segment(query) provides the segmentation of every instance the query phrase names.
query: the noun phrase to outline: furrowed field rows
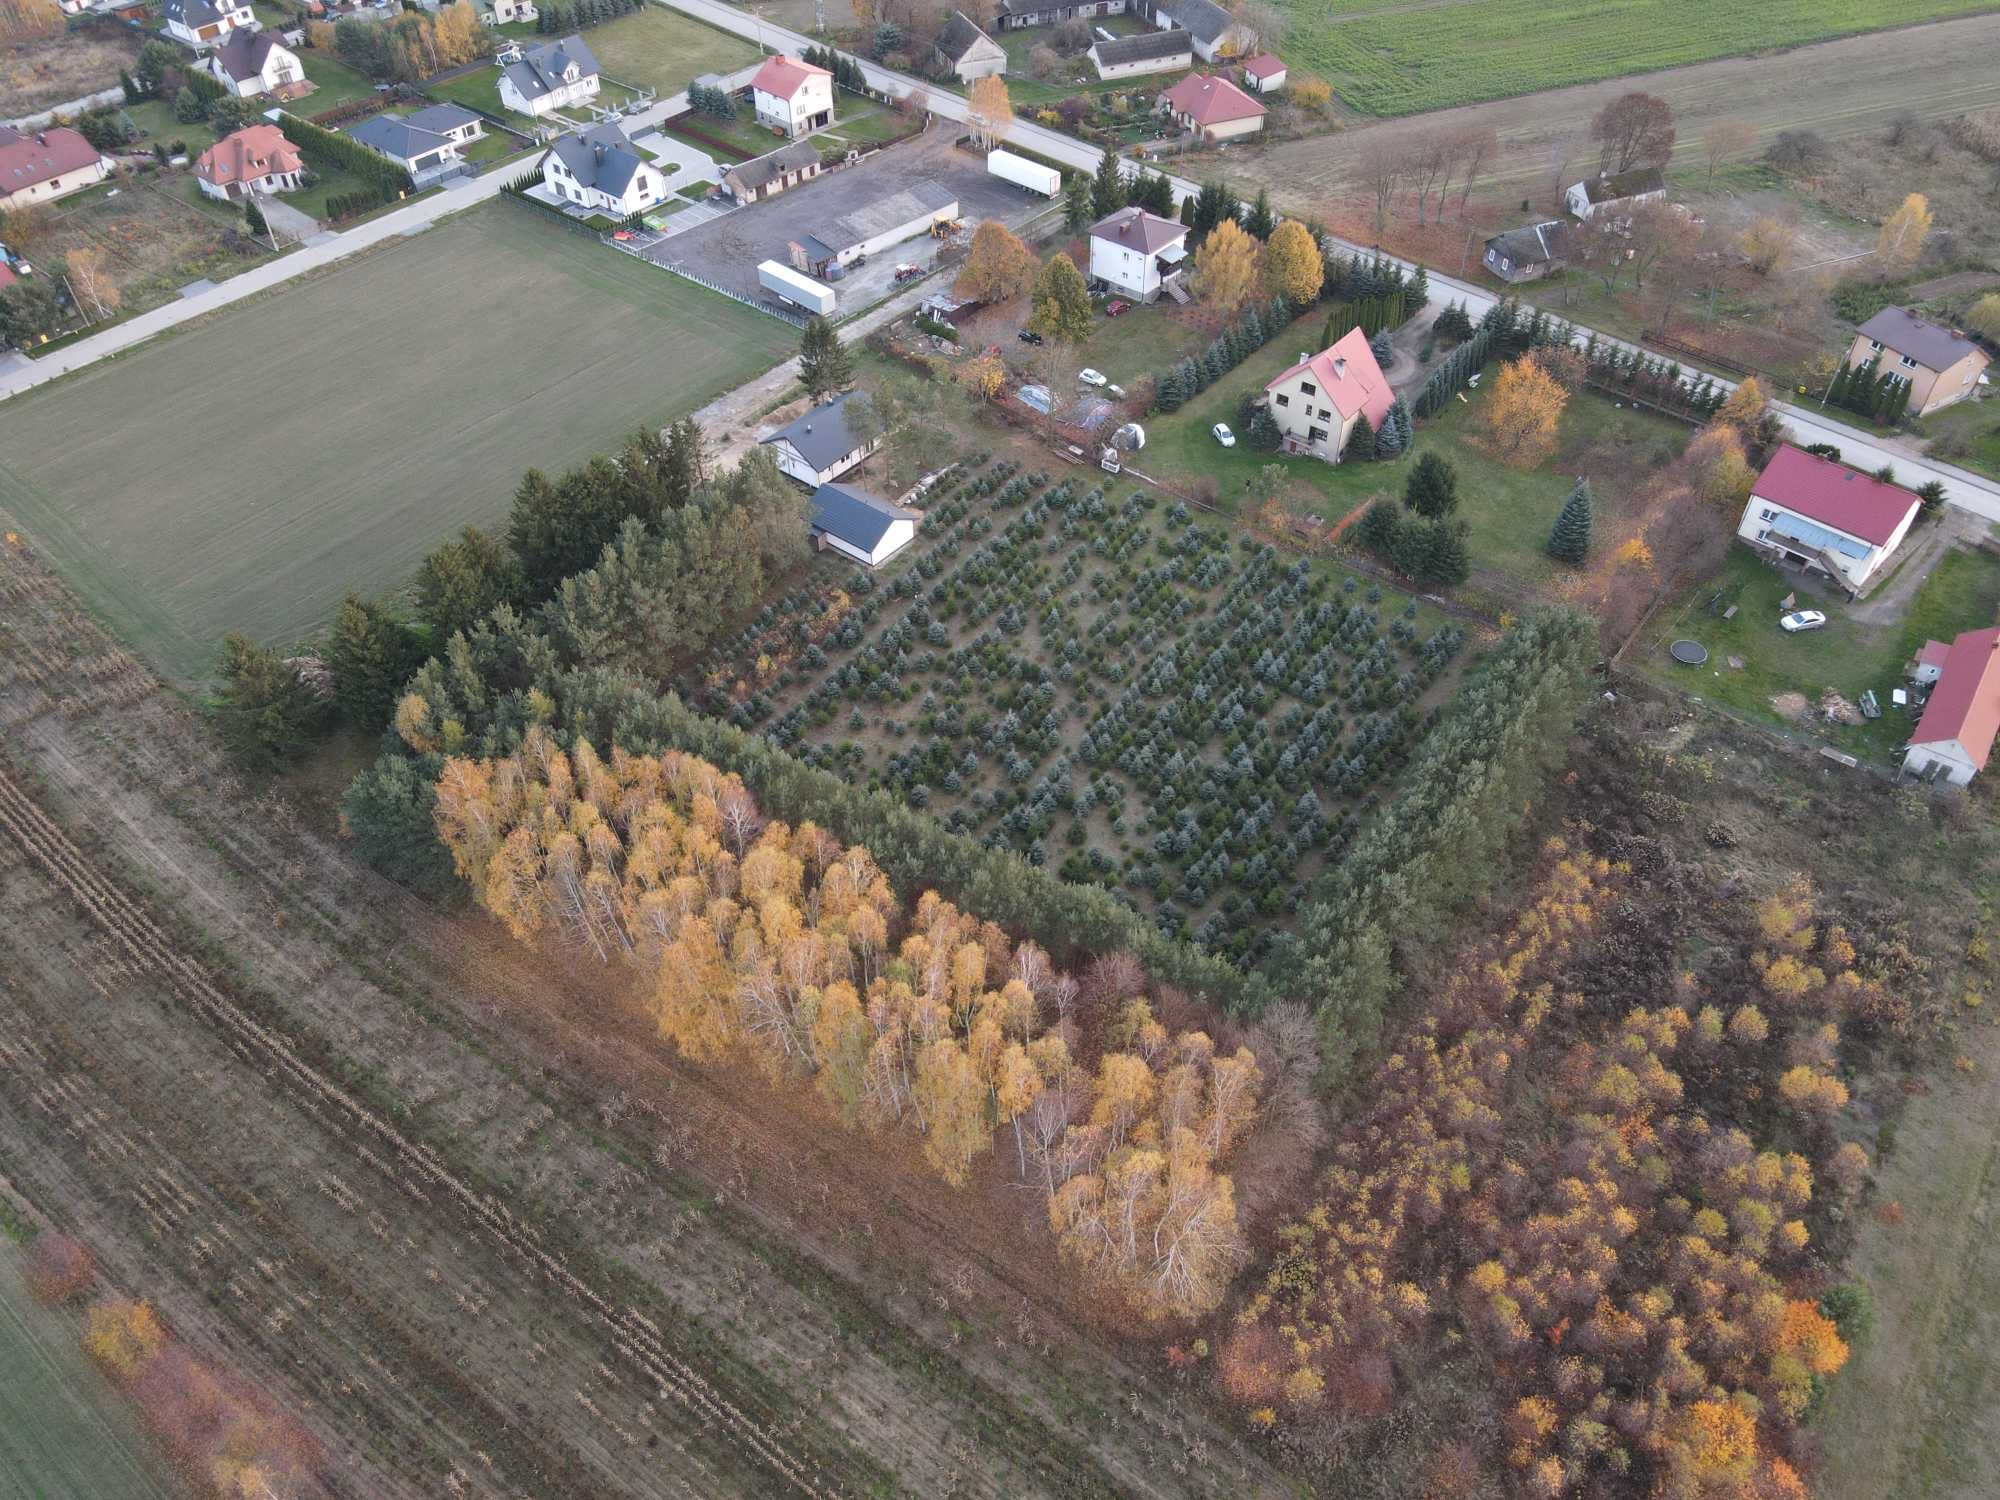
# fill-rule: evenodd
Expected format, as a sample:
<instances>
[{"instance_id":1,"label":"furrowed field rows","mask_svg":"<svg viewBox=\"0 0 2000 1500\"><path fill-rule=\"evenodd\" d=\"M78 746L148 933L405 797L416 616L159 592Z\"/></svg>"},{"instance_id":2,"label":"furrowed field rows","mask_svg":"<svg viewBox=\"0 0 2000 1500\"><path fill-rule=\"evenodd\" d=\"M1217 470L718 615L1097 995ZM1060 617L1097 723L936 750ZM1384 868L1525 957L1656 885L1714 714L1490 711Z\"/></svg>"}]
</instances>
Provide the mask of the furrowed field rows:
<instances>
[{"instance_id":1,"label":"furrowed field rows","mask_svg":"<svg viewBox=\"0 0 2000 1500\"><path fill-rule=\"evenodd\" d=\"M1285 41L1293 64L1324 76L1349 107L1375 115L1399 115L1510 96L1987 10L1986 0L1779 0L1758 7L1722 0L1571 0L1551 6L1531 0L1389 0L1279 0L1294 22Z\"/></svg>"},{"instance_id":2,"label":"furrowed field rows","mask_svg":"<svg viewBox=\"0 0 2000 1500\"><path fill-rule=\"evenodd\" d=\"M778 1491L821 1499L841 1492L820 1477L815 1462L795 1453L670 1348L662 1329L635 1309L617 1306L540 1245L539 1236L504 1207L459 1179L429 1147L410 1140L298 1055L288 1040L264 1026L221 992L136 903L98 872L61 830L28 798L11 776L0 771L0 828L107 933L138 969L165 979L178 999L226 1041L239 1056L296 1096L311 1115L353 1141L356 1156L428 1210L450 1204L561 1295L577 1313L602 1329L618 1356L663 1395L760 1465ZM147 1202L147 1212L159 1219L163 1203ZM163 1206L171 1212L178 1202L170 1193Z\"/></svg>"}]
</instances>

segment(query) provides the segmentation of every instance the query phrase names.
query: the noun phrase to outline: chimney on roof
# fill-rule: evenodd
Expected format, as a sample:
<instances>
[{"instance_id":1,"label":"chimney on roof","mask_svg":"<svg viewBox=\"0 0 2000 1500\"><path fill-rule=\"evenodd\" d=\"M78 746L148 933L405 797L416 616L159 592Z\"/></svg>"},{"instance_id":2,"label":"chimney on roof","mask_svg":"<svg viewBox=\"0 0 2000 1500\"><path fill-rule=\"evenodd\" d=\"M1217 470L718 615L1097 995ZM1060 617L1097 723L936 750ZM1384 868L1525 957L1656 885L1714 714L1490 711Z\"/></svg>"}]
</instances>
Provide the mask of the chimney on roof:
<instances>
[{"instance_id":1,"label":"chimney on roof","mask_svg":"<svg viewBox=\"0 0 2000 1500\"><path fill-rule=\"evenodd\" d=\"M601 141L594 143L595 160L601 164L605 157L607 148L604 142Z\"/></svg>"},{"instance_id":2,"label":"chimney on roof","mask_svg":"<svg viewBox=\"0 0 2000 1500\"><path fill-rule=\"evenodd\" d=\"M1344 379L1347 362L1344 357L1337 357L1333 364L1333 371L1336 379Z\"/></svg>"}]
</instances>

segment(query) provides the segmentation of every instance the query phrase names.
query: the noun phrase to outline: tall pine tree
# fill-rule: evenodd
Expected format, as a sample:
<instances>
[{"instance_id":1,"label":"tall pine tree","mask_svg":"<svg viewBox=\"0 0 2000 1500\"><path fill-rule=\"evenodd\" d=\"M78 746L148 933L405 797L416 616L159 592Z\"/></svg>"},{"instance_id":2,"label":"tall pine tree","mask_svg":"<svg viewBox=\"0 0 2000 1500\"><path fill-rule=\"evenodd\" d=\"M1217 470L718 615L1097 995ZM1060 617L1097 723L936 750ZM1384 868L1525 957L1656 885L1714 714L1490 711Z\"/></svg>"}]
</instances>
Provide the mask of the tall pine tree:
<instances>
[{"instance_id":1,"label":"tall pine tree","mask_svg":"<svg viewBox=\"0 0 2000 1500\"><path fill-rule=\"evenodd\" d=\"M1364 410L1357 415L1341 457L1342 462L1375 458L1376 452L1376 433Z\"/></svg>"},{"instance_id":2,"label":"tall pine tree","mask_svg":"<svg viewBox=\"0 0 2000 1500\"><path fill-rule=\"evenodd\" d=\"M1546 550L1554 559L1579 566L1585 559L1589 550L1592 516L1591 496L1587 480L1579 478L1556 518Z\"/></svg>"},{"instance_id":3,"label":"tall pine tree","mask_svg":"<svg viewBox=\"0 0 2000 1500\"><path fill-rule=\"evenodd\" d=\"M1121 172L1117 152L1108 150L1102 153L1093 182L1092 193L1092 207L1095 218L1101 220L1126 204L1126 187Z\"/></svg>"},{"instance_id":4,"label":"tall pine tree","mask_svg":"<svg viewBox=\"0 0 2000 1500\"><path fill-rule=\"evenodd\" d=\"M1429 519L1440 519L1450 515L1458 508L1456 469L1450 462L1434 451L1427 451L1418 458L1407 479L1403 499L1406 507Z\"/></svg>"},{"instance_id":5,"label":"tall pine tree","mask_svg":"<svg viewBox=\"0 0 2000 1500\"><path fill-rule=\"evenodd\" d=\"M853 384L852 360L834 328L823 318L815 316L808 321L802 334L800 354L800 378L814 403L822 402L850 388Z\"/></svg>"}]
</instances>

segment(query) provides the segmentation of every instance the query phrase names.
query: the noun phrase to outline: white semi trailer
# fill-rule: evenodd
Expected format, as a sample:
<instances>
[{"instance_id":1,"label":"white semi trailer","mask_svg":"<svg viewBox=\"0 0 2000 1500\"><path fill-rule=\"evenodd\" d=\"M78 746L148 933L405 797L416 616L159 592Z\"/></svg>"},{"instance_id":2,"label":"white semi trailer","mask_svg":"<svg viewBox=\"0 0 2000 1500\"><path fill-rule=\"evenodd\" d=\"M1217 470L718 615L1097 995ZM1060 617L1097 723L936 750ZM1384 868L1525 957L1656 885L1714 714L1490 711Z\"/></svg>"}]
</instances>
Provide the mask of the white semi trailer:
<instances>
[{"instance_id":1,"label":"white semi trailer","mask_svg":"<svg viewBox=\"0 0 2000 1500\"><path fill-rule=\"evenodd\" d=\"M987 163L990 174L1045 197L1055 197L1061 190L1061 174L1056 169L1004 150L996 149L988 154Z\"/></svg>"},{"instance_id":2,"label":"white semi trailer","mask_svg":"<svg viewBox=\"0 0 2000 1500\"><path fill-rule=\"evenodd\" d=\"M836 293L818 281L776 261L768 260L757 266L760 285L780 299L807 312L823 317L830 316L836 308Z\"/></svg>"}]
</instances>

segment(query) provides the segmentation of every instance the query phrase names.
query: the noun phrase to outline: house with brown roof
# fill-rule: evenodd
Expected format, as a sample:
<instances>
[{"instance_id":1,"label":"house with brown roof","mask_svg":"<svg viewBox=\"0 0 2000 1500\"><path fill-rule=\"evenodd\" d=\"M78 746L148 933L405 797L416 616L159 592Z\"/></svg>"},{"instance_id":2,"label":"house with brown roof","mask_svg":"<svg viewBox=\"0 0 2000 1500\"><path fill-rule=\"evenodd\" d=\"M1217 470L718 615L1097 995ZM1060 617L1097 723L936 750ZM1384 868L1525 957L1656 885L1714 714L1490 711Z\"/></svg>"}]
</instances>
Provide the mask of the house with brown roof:
<instances>
[{"instance_id":1,"label":"house with brown roof","mask_svg":"<svg viewBox=\"0 0 2000 1500\"><path fill-rule=\"evenodd\" d=\"M933 55L938 67L968 86L979 78L1006 74L1007 55L1004 49L961 11L954 10L940 30L933 46Z\"/></svg>"},{"instance_id":2,"label":"house with brown roof","mask_svg":"<svg viewBox=\"0 0 2000 1500\"><path fill-rule=\"evenodd\" d=\"M1784 443L1757 478L1739 524L1738 535L1771 562L1827 579L1854 596L1861 594L1906 537L1922 506L1915 493L1832 460Z\"/></svg>"},{"instance_id":3,"label":"house with brown roof","mask_svg":"<svg viewBox=\"0 0 2000 1500\"><path fill-rule=\"evenodd\" d=\"M1196 133L1209 142L1245 137L1262 130L1266 107L1223 76L1194 74L1186 77L1161 94L1157 109L1170 115L1181 128Z\"/></svg>"},{"instance_id":4,"label":"house with brown roof","mask_svg":"<svg viewBox=\"0 0 2000 1500\"><path fill-rule=\"evenodd\" d=\"M1945 654L1942 669L1904 755L1903 769L1912 775L1964 785L1986 766L2000 723L2000 626L1958 634Z\"/></svg>"},{"instance_id":5,"label":"house with brown roof","mask_svg":"<svg viewBox=\"0 0 2000 1500\"><path fill-rule=\"evenodd\" d=\"M1092 278L1110 285L1126 296L1151 302L1163 291L1175 288L1186 261L1188 228L1176 221L1156 216L1134 205L1116 211L1090 229L1089 271Z\"/></svg>"},{"instance_id":6,"label":"house with brown roof","mask_svg":"<svg viewBox=\"0 0 2000 1500\"><path fill-rule=\"evenodd\" d=\"M59 198L101 182L112 174L115 164L91 145L78 131L61 125L30 133L0 125L0 210L11 210Z\"/></svg>"},{"instance_id":7,"label":"house with brown roof","mask_svg":"<svg viewBox=\"0 0 2000 1500\"><path fill-rule=\"evenodd\" d=\"M240 201L254 194L272 195L298 189L305 168L297 149L274 124L256 124L232 133L201 154L193 168L202 193L226 201Z\"/></svg>"},{"instance_id":8,"label":"house with brown roof","mask_svg":"<svg viewBox=\"0 0 2000 1500\"><path fill-rule=\"evenodd\" d=\"M247 98L268 92L288 95L297 92L305 77L300 59L275 34L262 31L238 30L230 32L208 55L203 66L224 88L238 97Z\"/></svg>"},{"instance_id":9,"label":"house with brown roof","mask_svg":"<svg viewBox=\"0 0 2000 1500\"><path fill-rule=\"evenodd\" d=\"M1321 352L1307 356L1266 384L1266 400L1287 453L1304 454L1337 464L1361 415L1378 431L1396 398L1361 329L1356 327Z\"/></svg>"},{"instance_id":10,"label":"house with brown roof","mask_svg":"<svg viewBox=\"0 0 2000 1500\"><path fill-rule=\"evenodd\" d=\"M1846 357L1850 368L1877 361L1877 374L1886 373L1910 382L1909 416L1921 416L1974 395L1991 360L1983 348L1968 336L1901 307L1885 307L1860 327Z\"/></svg>"},{"instance_id":11,"label":"house with brown roof","mask_svg":"<svg viewBox=\"0 0 2000 1500\"><path fill-rule=\"evenodd\" d=\"M721 186L737 204L743 204L771 197L817 176L822 169L822 158L818 147L811 140L793 142L756 158L731 165L723 173Z\"/></svg>"},{"instance_id":12,"label":"house with brown roof","mask_svg":"<svg viewBox=\"0 0 2000 1500\"><path fill-rule=\"evenodd\" d=\"M834 120L834 78L829 70L779 54L766 58L750 81L757 122L794 138L821 129Z\"/></svg>"},{"instance_id":13,"label":"house with brown roof","mask_svg":"<svg viewBox=\"0 0 2000 1500\"><path fill-rule=\"evenodd\" d=\"M1665 199L1665 185L1663 170L1656 166L1631 168L1620 174L1601 173L1570 186L1565 193L1565 204L1578 220L1588 221L1598 214L1608 214L1615 217L1627 216L1643 203Z\"/></svg>"}]
</instances>

